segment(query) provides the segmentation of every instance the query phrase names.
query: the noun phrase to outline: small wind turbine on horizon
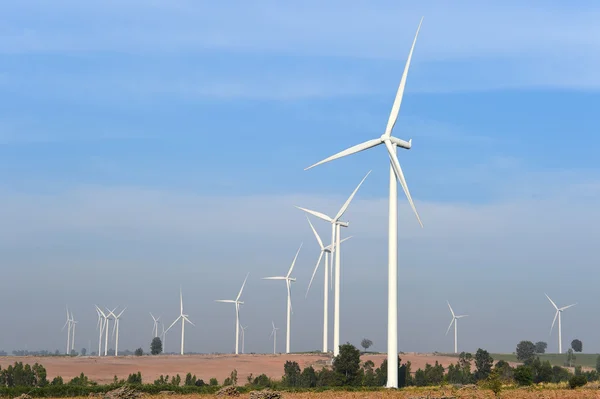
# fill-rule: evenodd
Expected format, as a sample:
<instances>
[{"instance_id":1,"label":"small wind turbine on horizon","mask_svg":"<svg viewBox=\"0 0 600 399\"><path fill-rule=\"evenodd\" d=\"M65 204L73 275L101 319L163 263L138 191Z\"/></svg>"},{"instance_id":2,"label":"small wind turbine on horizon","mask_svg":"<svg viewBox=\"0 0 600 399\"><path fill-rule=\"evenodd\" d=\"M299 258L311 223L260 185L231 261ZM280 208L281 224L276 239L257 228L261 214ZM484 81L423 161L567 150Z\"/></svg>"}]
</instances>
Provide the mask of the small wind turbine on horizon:
<instances>
[{"instance_id":1,"label":"small wind turbine on horizon","mask_svg":"<svg viewBox=\"0 0 600 399\"><path fill-rule=\"evenodd\" d=\"M329 282L328 283L330 265L329 261L330 257L329 255L332 254L335 246L333 242L329 245L325 247L321 239L316 230L310 221L311 220L307 217L308 222L315 236L320 248L320 254L308 286L305 297L306 298L307 296L318 268L321 262L323 255L325 255L324 266L324 290L323 313L323 353L328 353L328 329L329 319L328 314L329 304L328 300L329 296L328 288ZM340 244L352 237L350 236L340 241Z\"/></svg>"},{"instance_id":2,"label":"small wind turbine on horizon","mask_svg":"<svg viewBox=\"0 0 600 399\"><path fill-rule=\"evenodd\" d=\"M302 247L302 242L294 258L290 268L286 276L267 277L261 278L267 280L283 280L286 282L287 292L287 318L286 341L286 353L290 354L291 326L291 314L292 310L291 293L291 283L296 281L296 278L290 277L295 265L297 258Z\"/></svg>"},{"instance_id":3,"label":"small wind turbine on horizon","mask_svg":"<svg viewBox=\"0 0 600 399\"><path fill-rule=\"evenodd\" d=\"M71 350L71 330L72 326L71 322L71 318L69 313L68 306L66 308L66 313L67 317L66 321L61 330L62 331L64 331L65 327L67 327L67 339L66 354L70 356Z\"/></svg>"},{"instance_id":4,"label":"small wind turbine on horizon","mask_svg":"<svg viewBox=\"0 0 600 399\"><path fill-rule=\"evenodd\" d=\"M76 325L78 322L74 319L74 315L72 311L71 312L71 332L72 336L71 341L71 351L69 354L73 352L75 349L75 329Z\"/></svg>"},{"instance_id":5,"label":"small wind turbine on horizon","mask_svg":"<svg viewBox=\"0 0 600 399\"><path fill-rule=\"evenodd\" d=\"M184 314L183 310L183 306L182 291L180 287L180 314L178 318L169 326L165 332L165 335L168 330L170 330L181 318L181 349L180 354L183 355L184 353L185 328L185 323L186 321L192 325L193 326L195 326L188 318L189 315Z\"/></svg>"},{"instance_id":6,"label":"small wind turbine on horizon","mask_svg":"<svg viewBox=\"0 0 600 399\"><path fill-rule=\"evenodd\" d=\"M273 354L276 354L276 344L277 330L280 328L276 328L274 323L272 320L272 331L270 335L270 337L273 337Z\"/></svg>"},{"instance_id":7,"label":"small wind turbine on horizon","mask_svg":"<svg viewBox=\"0 0 600 399\"><path fill-rule=\"evenodd\" d=\"M558 316L558 344L559 354L562 354L562 335L561 316L562 312L567 309L576 305L577 303L572 304L561 308L559 308L551 298L546 294L545 294L548 299L554 307L556 311L552 324L550 331L550 336L553 328L557 318Z\"/></svg>"},{"instance_id":8,"label":"small wind turbine on horizon","mask_svg":"<svg viewBox=\"0 0 600 399\"><path fill-rule=\"evenodd\" d=\"M105 315L105 341L104 356L108 356L108 339L109 333L108 335L109 325L109 321L115 319L116 317L114 313L118 307L118 306L111 310L107 308L106 307L107 312Z\"/></svg>"},{"instance_id":9,"label":"small wind turbine on horizon","mask_svg":"<svg viewBox=\"0 0 600 399\"><path fill-rule=\"evenodd\" d=\"M340 227L349 227L349 222L341 222L340 219L348 208L352 200L365 180L371 172L370 170L361 181L341 208L334 218L332 218L320 212L300 207L297 208L321 219L331 223L332 229L332 247L335 253L335 272L334 295L334 336L333 340L334 350L334 356L339 355L340 335L340 274L341 276L340 255L341 251L340 246L341 243L340 238L341 234Z\"/></svg>"},{"instance_id":10,"label":"small wind turbine on horizon","mask_svg":"<svg viewBox=\"0 0 600 399\"><path fill-rule=\"evenodd\" d=\"M96 309L98 316L97 329L99 329L98 357L102 356L102 338L105 326L105 323L106 315L96 304Z\"/></svg>"},{"instance_id":11,"label":"small wind turbine on horizon","mask_svg":"<svg viewBox=\"0 0 600 399\"><path fill-rule=\"evenodd\" d=\"M115 357L118 356L119 333L119 330L120 318L126 309L128 307L125 307L120 313L114 316L115 318L115 323L113 329L113 336L115 335L115 331L116 329L115 346Z\"/></svg>"},{"instance_id":12,"label":"small wind turbine on horizon","mask_svg":"<svg viewBox=\"0 0 600 399\"><path fill-rule=\"evenodd\" d=\"M155 318L151 312L149 312L152 318L154 323L153 328L152 335L153 333L153 338L159 336L158 331L158 327L159 321L161 316L160 316L157 318Z\"/></svg>"},{"instance_id":13,"label":"small wind turbine on horizon","mask_svg":"<svg viewBox=\"0 0 600 399\"><path fill-rule=\"evenodd\" d=\"M330 161L353 154L384 144L387 150L390 166L389 191L388 276L388 331L387 354L388 370L386 388L398 388L398 312L397 308L398 300L398 265L397 258L398 230L397 181L399 181L411 207L421 227L423 226L409 191L404 175L397 157L397 147L411 149L412 140L406 141L392 136L392 131L397 120L402 100L408 73L414 49L423 19L422 17L417 30L409 54L384 133L379 137L351 147L310 166L306 170Z\"/></svg>"},{"instance_id":14,"label":"small wind turbine on horizon","mask_svg":"<svg viewBox=\"0 0 600 399\"><path fill-rule=\"evenodd\" d=\"M235 326L236 331L235 336L235 355L239 354L239 334L240 330L239 317L239 313L240 305L245 303L239 300L241 296L248 277L249 273L248 273L235 300L215 300L215 302L227 303L231 303L235 304L236 323Z\"/></svg>"},{"instance_id":15,"label":"small wind turbine on horizon","mask_svg":"<svg viewBox=\"0 0 600 399\"><path fill-rule=\"evenodd\" d=\"M467 317L469 315L455 315L455 314L449 302L447 302L452 315L452 319L450 324L447 330L446 335L447 335L451 328L454 323L454 353L458 353L457 342L457 320L461 318Z\"/></svg>"}]
</instances>

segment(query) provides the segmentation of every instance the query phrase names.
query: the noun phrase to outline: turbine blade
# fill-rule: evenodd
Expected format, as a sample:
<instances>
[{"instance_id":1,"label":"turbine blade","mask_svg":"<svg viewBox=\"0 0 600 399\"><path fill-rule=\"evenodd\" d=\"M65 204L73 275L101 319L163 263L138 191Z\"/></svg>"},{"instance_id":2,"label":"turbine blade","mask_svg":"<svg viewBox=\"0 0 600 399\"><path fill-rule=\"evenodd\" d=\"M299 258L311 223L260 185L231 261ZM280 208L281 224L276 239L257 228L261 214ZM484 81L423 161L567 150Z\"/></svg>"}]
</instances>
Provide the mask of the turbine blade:
<instances>
[{"instance_id":1,"label":"turbine blade","mask_svg":"<svg viewBox=\"0 0 600 399\"><path fill-rule=\"evenodd\" d=\"M555 308L556 310L560 310L559 309L552 299L546 294L545 294L548 299L552 304Z\"/></svg>"},{"instance_id":2,"label":"turbine blade","mask_svg":"<svg viewBox=\"0 0 600 399\"><path fill-rule=\"evenodd\" d=\"M423 227L421 220L415 206L411 196L403 173L396 155L395 147L388 141L386 141L385 144L388 150L389 155L392 166L395 172L396 176L400 183L407 198L412 209L415 214L420 225Z\"/></svg>"},{"instance_id":3,"label":"turbine blade","mask_svg":"<svg viewBox=\"0 0 600 399\"><path fill-rule=\"evenodd\" d=\"M116 317L118 318L116 319L120 318L120 317L124 312L127 308L126 306Z\"/></svg>"},{"instance_id":4,"label":"turbine blade","mask_svg":"<svg viewBox=\"0 0 600 399\"><path fill-rule=\"evenodd\" d=\"M234 300L215 300L215 302L228 303L236 303L236 301Z\"/></svg>"},{"instance_id":5,"label":"turbine blade","mask_svg":"<svg viewBox=\"0 0 600 399\"><path fill-rule=\"evenodd\" d=\"M249 275L249 273L248 273L242 285L237 297L236 296L236 301L238 301L241 296L246 282Z\"/></svg>"},{"instance_id":6,"label":"turbine blade","mask_svg":"<svg viewBox=\"0 0 600 399\"><path fill-rule=\"evenodd\" d=\"M184 316L184 320L191 324L193 326L195 326L195 324L191 322L188 318Z\"/></svg>"},{"instance_id":7,"label":"turbine blade","mask_svg":"<svg viewBox=\"0 0 600 399\"><path fill-rule=\"evenodd\" d=\"M309 218L307 217L308 222L316 238L321 249L322 251L324 248L323 243L321 239L311 222Z\"/></svg>"},{"instance_id":8,"label":"turbine blade","mask_svg":"<svg viewBox=\"0 0 600 399\"><path fill-rule=\"evenodd\" d=\"M286 276L287 279L291 274L295 265L297 258L302 247L303 243L301 243L299 248L294 258L290 268Z\"/></svg>"},{"instance_id":9,"label":"turbine blade","mask_svg":"<svg viewBox=\"0 0 600 399\"><path fill-rule=\"evenodd\" d=\"M338 221L347 209L355 195L365 180L369 175L371 172L370 170L361 181L355 189L337 214L333 220Z\"/></svg>"},{"instance_id":10,"label":"turbine blade","mask_svg":"<svg viewBox=\"0 0 600 399\"><path fill-rule=\"evenodd\" d=\"M452 308L451 307L451 306L447 300L448 306L449 307L453 317L454 319L455 315Z\"/></svg>"},{"instance_id":11,"label":"turbine blade","mask_svg":"<svg viewBox=\"0 0 600 399\"><path fill-rule=\"evenodd\" d=\"M320 265L323 254L323 251L321 251L317 263L315 267L309 283L306 293L305 298L306 298L310 289L311 285L319 266Z\"/></svg>"},{"instance_id":12,"label":"turbine blade","mask_svg":"<svg viewBox=\"0 0 600 399\"><path fill-rule=\"evenodd\" d=\"M451 329L453 323L455 322L455 318L453 317L451 322L447 330L445 335L447 335L450 330L450 327Z\"/></svg>"},{"instance_id":13,"label":"turbine blade","mask_svg":"<svg viewBox=\"0 0 600 399\"><path fill-rule=\"evenodd\" d=\"M420 29L423 19L422 17L420 22L413 41L405 67L396 95L392 108L388 121L384 135L386 137L390 137L393 128L397 120L405 88L408 73L414 49Z\"/></svg>"},{"instance_id":14,"label":"turbine blade","mask_svg":"<svg viewBox=\"0 0 600 399\"><path fill-rule=\"evenodd\" d=\"M574 304L573 304L566 306L562 308L559 309L562 311L569 308L574 306L578 304L576 303Z\"/></svg>"},{"instance_id":15,"label":"turbine blade","mask_svg":"<svg viewBox=\"0 0 600 399\"><path fill-rule=\"evenodd\" d=\"M552 330L557 318L558 314L559 314L559 310L557 310L551 326L550 332L549 334L551 335Z\"/></svg>"},{"instance_id":16,"label":"turbine blade","mask_svg":"<svg viewBox=\"0 0 600 399\"><path fill-rule=\"evenodd\" d=\"M357 153L368 149L378 145L382 142L380 138L372 139L349 148L331 156L308 167L303 170L308 170L319 165L326 163L339 158Z\"/></svg>"},{"instance_id":17,"label":"turbine blade","mask_svg":"<svg viewBox=\"0 0 600 399\"><path fill-rule=\"evenodd\" d=\"M172 328L175 325L182 316L181 315L176 319L175 320L170 326L169 326L165 332L169 331L171 327Z\"/></svg>"},{"instance_id":18,"label":"turbine blade","mask_svg":"<svg viewBox=\"0 0 600 399\"><path fill-rule=\"evenodd\" d=\"M323 220L330 222L332 222L332 219L328 216L320 212L314 211L304 208L296 206L296 208L297 208L315 216Z\"/></svg>"},{"instance_id":19,"label":"turbine blade","mask_svg":"<svg viewBox=\"0 0 600 399\"><path fill-rule=\"evenodd\" d=\"M286 277L282 276L279 276L275 277L265 277L261 279L268 280L286 280Z\"/></svg>"},{"instance_id":20,"label":"turbine blade","mask_svg":"<svg viewBox=\"0 0 600 399\"><path fill-rule=\"evenodd\" d=\"M180 311L182 315L183 313L183 305L182 294L182 290L180 286Z\"/></svg>"}]
</instances>

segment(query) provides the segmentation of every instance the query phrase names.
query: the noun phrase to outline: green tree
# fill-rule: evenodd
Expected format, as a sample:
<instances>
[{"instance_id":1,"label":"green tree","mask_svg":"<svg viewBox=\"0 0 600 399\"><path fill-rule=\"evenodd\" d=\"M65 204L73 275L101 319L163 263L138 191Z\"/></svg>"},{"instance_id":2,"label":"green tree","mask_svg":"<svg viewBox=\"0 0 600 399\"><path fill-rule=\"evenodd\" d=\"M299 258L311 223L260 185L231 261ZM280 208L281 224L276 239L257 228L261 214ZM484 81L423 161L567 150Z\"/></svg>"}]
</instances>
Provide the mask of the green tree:
<instances>
[{"instance_id":1,"label":"green tree","mask_svg":"<svg viewBox=\"0 0 600 399\"><path fill-rule=\"evenodd\" d=\"M197 379L196 376L188 372L185 378L184 385L187 386L195 386L196 384Z\"/></svg>"},{"instance_id":2,"label":"green tree","mask_svg":"<svg viewBox=\"0 0 600 399\"><path fill-rule=\"evenodd\" d=\"M514 378L518 385L523 386L527 386L532 385L533 381L533 372L530 366L524 365L520 365L515 368L514 373Z\"/></svg>"},{"instance_id":3,"label":"green tree","mask_svg":"<svg viewBox=\"0 0 600 399\"><path fill-rule=\"evenodd\" d=\"M571 343L571 348L576 352L582 352L582 341L578 339L574 339Z\"/></svg>"},{"instance_id":4,"label":"green tree","mask_svg":"<svg viewBox=\"0 0 600 399\"><path fill-rule=\"evenodd\" d=\"M150 349L151 354L154 355L158 355L163 352L162 342L160 338L158 337L154 337L151 342Z\"/></svg>"},{"instance_id":5,"label":"green tree","mask_svg":"<svg viewBox=\"0 0 600 399\"><path fill-rule=\"evenodd\" d=\"M138 373L129 374L128 378L127 379L127 383L132 384L142 384L142 377L141 372L138 371Z\"/></svg>"},{"instance_id":6,"label":"green tree","mask_svg":"<svg viewBox=\"0 0 600 399\"><path fill-rule=\"evenodd\" d=\"M572 376L569 380L569 387L572 389L583 386L587 384L587 380L585 376L581 375L577 376Z\"/></svg>"},{"instance_id":7,"label":"green tree","mask_svg":"<svg viewBox=\"0 0 600 399\"><path fill-rule=\"evenodd\" d=\"M426 364L424 372L425 376L426 385L440 385L443 380L444 374L444 370L443 366L436 361L435 365Z\"/></svg>"},{"instance_id":8,"label":"green tree","mask_svg":"<svg viewBox=\"0 0 600 399\"><path fill-rule=\"evenodd\" d=\"M293 361L287 361L284 365L284 372L283 381L282 381L285 386L291 387L295 387L299 386L300 378L301 374L301 370L297 362Z\"/></svg>"},{"instance_id":9,"label":"green tree","mask_svg":"<svg viewBox=\"0 0 600 399\"><path fill-rule=\"evenodd\" d=\"M539 341L535 343L535 353L538 354L544 354L547 348L547 343L542 341Z\"/></svg>"},{"instance_id":10,"label":"green tree","mask_svg":"<svg viewBox=\"0 0 600 399\"><path fill-rule=\"evenodd\" d=\"M59 385L64 385L64 382L62 377L61 376L57 376L51 381L50 385L56 386Z\"/></svg>"},{"instance_id":11,"label":"green tree","mask_svg":"<svg viewBox=\"0 0 600 399\"><path fill-rule=\"evenodd\" d=\"M427 381L425 371L419 368L415 373L414 382L415 380L415 385L419 387L425 386L427 385Z\"/></svg>"},{"instance_id":12,"label":"green tree","mask_svg":"<svg viewBox=\"0 0 600 399\"><path fill-rule=\"evenodd\" d=\"M567 357L566 365L569 367L573 367L573 365L576 359L576 357L574 353L572 348L569 348L567 352L567 354L566 359Z\"/></svg>"},{"instance_id":13,"label":"green tree","mask_svg":"<svg viewBox=\"0 0 600 399\"><path fill-rule=\"evenodd\" d=\"M534 359L535 355L535 345L530 341L522 341L516 346L516 351L517 359L522 362L526 364L530 363Z\"/></svg>"},{"instance_id":14,"label":"green tree","mask_svg":"<svg viewBox=\"0 0 600 399\"><path fill-rule=\"evenodd\" d=\"M175 374L177 375L171 378L171 385L178 386L181 384L181 378L179 374Z\"/></svg>"},{"instance_id":15,"label":"green tree","mask_svg":"<svg viewBox=\"0 0 600 399\"><path fill-rule=\"evenodd\" d=\"M317 376L315 371L313 367L309 365L309 367L304 368L300 376L300 387L305 388L311 388L316 387L317 383Z\"/></svg>"},{"instance_id":16,"label":"green tree","mask_svg":"<svg viewBox=\"0 0 600 399\"><path fill-rule=\"evenodd\" d=\"M266 388L271 386L272 384L271 379L265 374L261 374L255 378L254 379L252 385L257 388Z\"/></svg>"},{"instance_id":17,"label":"green tree","mask_svg":"<svg viewBox=\"0 0 600 399\"><path fill-rule=\"evenodd\" d=\"M476 366L475 379L478 380L483 380L487 379L490 374L492 370L493 362L494 361L490 354L485 350L479 348L475 355L475 368Z\"/></svg>"},{"instance_id":18,"label":"green tree","mask_svg":"<svg viewBox=\"0 0 600 399\"><path fill-rule=\"evenodd\" d=\"M361 341L361 345L364 349L366 352L373 344L373 342L369 339L365 338Z\"/></svg>"},{"instance_id":19,"label":"green tree","mask_svg":"<svg viewBox=\"0 0 600 399\"><path fill-rule=\"evenodd\" d=\"M493 392L496 397L499 397L502 389L502 379L499 374L499 373L495 370L491 372L487 378L486 383L487 387Z\"/></svg>"},{"instance_id":20,"label":"green tree","mask_svg":"<svg viewBox=\"0 0 600 399\"><path fill-rule=\"evenodd\" d=\"M342 385L357 385L361 383L358 378L360 367L360 351L351 344L347 343L339 346L339 354L333 360L333 370L338 376Z\"/></svg>"},{"instance_id":21,"label":"green tree","mask_svg":"<svg viewBox=\"0 0 600 399\"><path fill-rule=\"evenodd\" d=\"M376 380L374 367L374 363L370 360L369 360L364 363L362 367L363 369L363 380L362 385L368 387L376 386Z\"/></svg>"},{"instance_id":22,"label":"green tree","mask_svg":"<svg viewBox=\"0 0 600 399\"><path fill-rule=\"evenodd\" d=\"M338 383L337 378L337 374L328 368L322 368L317 374L317 387L325 387L336 386Z\"/></svg>"},{"instance_id":23,"label":"green tree","mask_svg":"<svg viewBox=\"0 0 600 399\"><path fill-rule=\"evenodd\" d=\"M144 352L142 348L137 348L139 349L136 349L134 353L136 357L137 356L141 356L145 353Z\"/></svg>"},{"instance_id":24,"label":"green tree","mask_svg":"<svg viewBox=\"0 0 600 399\"><path fill-rule=\"evenodd\" d=\"M553 366L552 369L552 382L554 383L558 383L566 381L568 381L571 376L571 373L566 369L562 367L558 366Z\"/></svg>"},{"instance_id":25,"label":"green tree","mask_svg":"<svg viewBox=\"0 0 600 399\"><path fill-rule=\"evenodd\" d=\"M210 378L209 382L209 386L218 386L219 384L217 379L213 377L214 378Z\"/></svg>"},{"instance_id":26,"label":"green tree","mask_svg":"<svg viewBox=\"0 0 600 399\"><path fill-rule=\"evenodd\" d=\"M494 369L500 379L505 383L510 383L513 379L513 369L508 362L504 361L505 360L500 360L495 364Z\"/></svg>"},{"instance_id":27,"label":"green tree","mask_svg":"<svg viewBox=\"0 0 600 399\"><path fill-rule=\"evenodd\" d=\"M86 356L87 352L87 349L86 348L82 348L80 352L81 354L81 356Z\"/></svg>"}]
</instances>

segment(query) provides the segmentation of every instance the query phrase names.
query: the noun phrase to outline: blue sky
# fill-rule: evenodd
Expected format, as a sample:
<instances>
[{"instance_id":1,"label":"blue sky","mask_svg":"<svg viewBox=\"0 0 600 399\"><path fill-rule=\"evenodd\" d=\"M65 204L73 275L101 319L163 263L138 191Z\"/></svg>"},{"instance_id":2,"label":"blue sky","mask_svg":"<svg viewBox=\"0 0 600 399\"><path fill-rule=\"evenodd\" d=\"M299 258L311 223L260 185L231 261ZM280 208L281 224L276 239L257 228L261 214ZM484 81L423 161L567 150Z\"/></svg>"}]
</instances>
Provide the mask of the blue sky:
<instances>
[{"instance_id":1,"label":"blue sky","mask_svg":"<svg viewBox=\"0 0 600 399\"><path fill-rule=\"evenodd\" d=\"M283 327L285 289L258 278L286 271L301 240L305 243L299 259L294 297L293 349L308 350L320 347L321 278L306 301L303 294L319 252L303 215L292 206L299 205L334 213L368 169L373 171L348 212L353 238L343 257L342 340L358 343L364 335L373 339L377 350L385 350L386 302L387 164L381 147L305 172L307 166L338 151L382 134L418 20L424 16L395 135L413 141L413 149L398 154L425 226L421 231L400 197L400 349L406 351L450 351L453 339L443 335L450 320L445 302L472 316L461 325L461 348L511 352L520 339L545 340L555 349L557 335L547 336L553 314L544 291L561 303L580 302L564 316L564 339L582 338L585 350L600 351L594 333L600 324L593 316L596 301L598 214L600 179L597 158L600 92L600 8L593 2L506 2L494 5L477 2L327 2L263 2L131 1L77 2L7 1L0 5L5 20L0 27L0 203L0 259L5 268L2 301L27 292L34 302L18 303L4 315L0 348L63 348L62 311L68 302L80 320L78 347L94 339L95 304L129 305L122 327L122 347L145 346L143 323L152 328L149 311L176 318L178 286L183 284L190 316L200 327L187 330L186 347L196 351L231 351L233 340L233 311L211 301L237 292L246 272L251 272L243 317L248 318L247 349L268 352L271 319ZM380 309L356 319L352 308ZM327 225L314 224L327 237Z\"/></svg>"}]
</instances>

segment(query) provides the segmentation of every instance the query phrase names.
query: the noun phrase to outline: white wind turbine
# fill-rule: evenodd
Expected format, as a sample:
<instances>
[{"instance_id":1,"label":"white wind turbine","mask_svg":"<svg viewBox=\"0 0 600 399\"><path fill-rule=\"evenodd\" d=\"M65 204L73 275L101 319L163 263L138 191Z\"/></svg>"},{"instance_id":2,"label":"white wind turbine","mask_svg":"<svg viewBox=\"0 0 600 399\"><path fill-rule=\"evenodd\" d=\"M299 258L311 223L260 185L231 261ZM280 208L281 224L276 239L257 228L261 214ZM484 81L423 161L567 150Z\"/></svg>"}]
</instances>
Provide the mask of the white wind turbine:
<instances>
[{"instance_id":1,"label":"white wind turbine","mask_svg":"<svg viewBox=\"0 0 600 399\"><path fill-rule=\"evenodd\" d=\"M185 328L185 323L186 321L192 325L193 326L195 326L188 318L189 315L184 314L183 311L183 306L182 291L180 287L180 314L178 318L173 322L165 332L165 333L169 330L181 319L181 350L180 352L182 356L184 353L184 348Z\"/></svg>"},{"instance_id":2,"label":"white wind turbine","mask_svg":"<svg viewBox=\"0 0 600 399\"><path fill-rule=\"evenodd\" d=\"M328 353L328 308L329 310L328 299L329 295L328 291L329 255L333 253L334 243L325 247L320 237L309 219L307 219L320 247L320 254L307 289L305 297L307 297L309 291L313 280L321 261L323 255L325 255L324 268L324 297L323 320L323 352ZM340 241L341 243L351 238L350 236Z\"/></svg>"},{"instance_id":3,"label":"white wind turbine","mask_svg":"<svg viewBox=\"0 0 600 399\"><path fill-rule=\"evenodd\" d=\"M292 272L299 253L302 247L301 243L300 246L294 258L290 268L286 276L266 277L262 279L269 280L283 280L286 282L287 292L287 319L286 342L286 353L290 353L291 322L292 303L291 302L291 283L296 281L296 278L290 277Z\"/></svg>"},{"instance_id":4,"label":"white wind turbine","mask_svg":"<svg viewBox=\"0 0 600 399\"><path fill-rule=\"evenodd\" d=\"M241 336L242 346L241 344L242 350L242 354L246 353L245 352L245 330L249 327L247 326L240 326L241 332Z\"/></svg>"},{"instance_id":5,"label":"white wind turbine","mask_svg":"<svg viewBox=\"0 0 600 399\"><path fill-rule=\"evenodd\" d=\"M454 353L458 353L457 346L457 320L461 318L467 317L469 315L455 315L455 314L449 302L447 302L452 315L452 319L450 324L447 330L446 335L447 335L451 328L454 323Z\"/></svg>"},{"instance_id":6,"label":"white wind turbine","mask_svg":"<svg viewBox=\"0 0 600 399\"><path fill-rule=\"evenodd\" d=\"M70 356L71 350L71 346L70 342L71 338L71 330L72 326L71 322L71 318L67 306L66 311L67 319L61 330L62 331L64 331L65 327L67 327L67 341L66 354Z\"/></svg>"},{"instance_id":7,"label":"white wind turbine","mask_svg":"<svg viewBox=\"0 0 600 399\"><path fill-rule=\"evenodd\" d=\"M379 137L354 146L321 161L305 169L306 170L318 165L380 145L384 144L388 153L390 164L389 195L388 282L388 352L387 356L388 366L388 378L386 386L392 388L398 388L398 332L397 309L398 295L397 234L397 178L400 183L412 209L416 216L422 228L422 223L415 207L395 151L397 146L407 149L411 149L411 140L405 141L392 136L392 130L396 122L399 112L411 60L413 52L421 25L423 19L421 19L412 45L386 127L385 132Z\"/></svg>"},{"instance_id":8,"label":"white wind turbine","mask_svg":"<svg viewBox=\"0 0 600 399\"><path fill-rule=\"evenodd\" d=\"M156 319L150 311L150 314L154 322L153 329L153 333L152 331L153 337L157 337L159 336L158 331L158 326L160 318L160 316L157 318Z\"/></svg>"},{"instance_id":9,"label":"white wind turbine","mask_svg":"<svg viewBox=\"0 0 600 399\"><path fill-rule=\"evenodd\" d=\"M244 302L240 300L244 287L248 277L249 273L248 273L235 300L215 300L215 302L230 303L235 304L236 320L236 324L235 329L236 327L235 340L236 340L235 347L235 355L239 354L239 333L240 329L239 318L239 313L240 305L244 303Z\"/></svg>"},{"instance_id":10,"label":"white wind turbine","mask_svg":"<svg viewBox=\"0 0 600 399\"><path fill-rule=\"evenodd\" d=\"M562 354L562 334L561 317L561 313L566 309L574 306L578 303L576 303L560 308L557 307L557 306L547 294L545 294L548 299L552 304L556 310L556 311L552 324L550 332L551 333L557 318L558 316L558 342L559 354Z\"/></svg>"},{"instance_id":11,"label":"white wind turbine","mask_svg":"<svg viewBox=\"0 0 600 399\"><path fill-rule=\"evenodd\" d=\"M273 337L273 354L276 354L276 344L277 330L280 328L276 328L274 322L272 322L272 331L270 335L270 337Z\"/></svg>"},{"instance_id":12,"label":"white wind turbine","mask_svg":"<svg viewBox=\"0 0 600 399\"><path fill-rule=\"evenodd\" d=\"M77 323L78 323L74 318L73 312L71 312L71 332L72 336L71 341L71 351L70 353L75 350L75 328Z\"/></svg>"},{"instance_id":13,"label":"white wind turbine","mask_svg":"<svg viewBox=\"0 0 600 399\"><path fill-rule=\"evenodd\" d=\"M369 171L349 197L335 217L332 218L322 213L300 207L296 207L323 220L330 222L332 226L332 247L335 253L335 273L334 296L334 354L336 357L339 353L340 329L340 313L339 309L340 305L340 248L341 241L340 240L340 226L348 227L349 223L347 222L341 222L340 219L346 211L355 195L360 187L371 172Z\"/></svg>"},{"instance_id":14,"label":"white wind turbine","mask_svg":"<svg viewBox=\"0 0 600 399\"><path fill-rule=\"evenodd\" d=\"M119 329L120 319L121 315L123 314L127 307L125 307L119 314L115 315L114 314L115 319L115 323L113 329L113 336L114 336L116 331L115 344L115 357L118 356L119 333Z\"/></svg>"},{"instance_id":15,"label":"white wind turbine","mask_svg":"<svg viewBox=\"0 0 600 399\"><path fill-rule=\"evenodd\" d=\"M165 329L164 324L165 323L161 322L162 330L162 334L161 338L162 342L162 347L163 353L166 353L166 335L167 331Z\"/></svg>"},{"instance_id":16,"label":"white wind turbine","mask_svg":"<svg viewBox=\"0 0 600 399\"><path fill-rule=\"evenodd\" d=\"M108 338L109 322L110 320L115 318L114 312L115 312L118 307L116 307L112 310L106 308L107 312L104 319L105 321L105 341L104 356L108 356Z\"/></svg>"},{"instance_id":17,"label":"white wind turbine","mask_svg":"<svg viewBox=\"0 0 600 399\"><path fill-rule=\"evenodd\" d=\"M99 328L99 339L98 354L99 358L101 356L102 346L102 338L105 326L105 324L106 314L97 306L96 305L96 309L98 316L97 328Z\"/></svg>"}]
</instances>

